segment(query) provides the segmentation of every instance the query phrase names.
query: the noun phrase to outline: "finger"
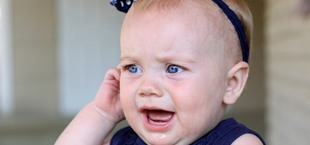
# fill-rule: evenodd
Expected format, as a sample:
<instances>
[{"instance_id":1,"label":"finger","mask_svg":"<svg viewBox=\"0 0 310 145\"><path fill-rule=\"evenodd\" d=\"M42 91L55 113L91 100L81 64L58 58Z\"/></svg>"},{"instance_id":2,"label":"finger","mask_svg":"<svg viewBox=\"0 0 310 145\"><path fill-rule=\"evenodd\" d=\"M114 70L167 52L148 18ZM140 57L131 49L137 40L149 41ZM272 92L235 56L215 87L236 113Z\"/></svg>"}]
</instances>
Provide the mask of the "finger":
<instances>
[{"instance_id":1,"label":"finger","mask_svg":"<svg viewBox=\"0 0 310 145\"><path fill-rule=\"evenodd\" d=\"M98 96L99 94L99 96L103 95L104 92L108 92L112 90L109 89L117 89L118 91L119 87L120 72L119 70L115 68L112 68L108 70L103 81L102 82L98 90L97 95ZM110 87L106 88L107 86L108 85L113 86L112 88Z\"/></svg>"},{"instance_id":2,"label":"finger","mask_svg":"<svg viewBox=\"0 0 310 145\"><path fill-rule=\"evenodd\" d=\"M105 77L105 80L119 80L120 78L120 70L116 68L112 68L108 70Z\"/></svg>"}]
</instances>

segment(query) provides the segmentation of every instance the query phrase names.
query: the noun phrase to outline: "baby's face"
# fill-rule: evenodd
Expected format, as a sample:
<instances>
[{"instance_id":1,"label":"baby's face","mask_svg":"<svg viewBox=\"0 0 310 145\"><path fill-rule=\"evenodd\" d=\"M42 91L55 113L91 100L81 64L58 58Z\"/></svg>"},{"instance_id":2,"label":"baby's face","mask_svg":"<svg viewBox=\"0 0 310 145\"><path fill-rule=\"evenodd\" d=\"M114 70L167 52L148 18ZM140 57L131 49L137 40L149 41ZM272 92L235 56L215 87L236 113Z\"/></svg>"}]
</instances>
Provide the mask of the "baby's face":
<instances>
[{"instance_id":1,"label":"baby's face","mask_svg":"<svg viewBox=\"0 0 310 145\"><path fill-rule=\"evenodd\" d=\"M131 126L146 143L151 144L189 144L197 139L212 129L218 122L221 118L225 109L223 99L227 83L226 76L226 67L224 63L220 63L214 53L210 51L213 46L211 43L213 32L205 27L206 23L201 23L197 18L185 13L182 17L177 17L170 15L157 14L153 12L137 15L128 14L124 23L121 39L121 62L120 97L122 106L127 120Z\"/></svg>"}]
</instances>

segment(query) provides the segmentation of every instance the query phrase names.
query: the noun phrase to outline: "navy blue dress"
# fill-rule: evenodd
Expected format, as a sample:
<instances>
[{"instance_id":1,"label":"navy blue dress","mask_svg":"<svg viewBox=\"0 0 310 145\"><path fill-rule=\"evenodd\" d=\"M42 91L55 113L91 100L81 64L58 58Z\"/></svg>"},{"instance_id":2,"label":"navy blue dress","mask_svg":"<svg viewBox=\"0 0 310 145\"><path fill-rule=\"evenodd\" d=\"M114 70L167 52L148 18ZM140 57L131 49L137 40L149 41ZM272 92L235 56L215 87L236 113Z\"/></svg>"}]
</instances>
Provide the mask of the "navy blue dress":
<instances>
[{"instance_id":1,"label":"navy blue dress","mask_svg":"<svg viewBox=\"0 0 310 145\"><path fill-rule=\"evenodd\" d=\"M222 121L212 130L205 135L199 139L192 143L192 145L231 145L233 141L234 141L239 137L247 133L252 134L258 137L262 142L265 145L265 143L260 135L244 126L244 125L240 124L235 120L231 118ZM146 145L146 143L135 133L131 127L125 127L117 132L112 138L111 142L109 143L112 145Z\"/></svg>"}]
</instances>

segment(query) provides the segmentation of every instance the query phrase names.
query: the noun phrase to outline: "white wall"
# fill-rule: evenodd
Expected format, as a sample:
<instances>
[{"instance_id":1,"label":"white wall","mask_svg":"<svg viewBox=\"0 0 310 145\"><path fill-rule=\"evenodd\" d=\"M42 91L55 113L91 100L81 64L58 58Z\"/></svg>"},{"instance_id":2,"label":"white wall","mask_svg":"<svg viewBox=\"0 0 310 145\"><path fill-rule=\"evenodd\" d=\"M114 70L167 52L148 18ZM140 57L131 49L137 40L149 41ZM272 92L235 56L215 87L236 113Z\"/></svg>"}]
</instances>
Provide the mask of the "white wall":
<instances>
[{"instance_id":1,"label":"white wall","mask_svg":"<svg viewBox=\"0 0 310 145\"><path fill-rule=\"evenodd\" d=\"M10 23L10 0L0 0L0 115L4 115L5 116L11 114L12 110L12 90L11 92L12 83L11 70L12 72L11 57L11 40L10 42L11 37L10 30L11 30Z\"/></svg>"},{"instance_id":2,"label":"white wall","mask_svg":"<svg viewBox=\"0 0 310 145\"><path fill-rule=\"evenodd\" d=\"M59 69L60 96L59 100L60 106L60 113L64 115L73 115L87 103L95 97L98 88L102 80L107 69L118 64L119 56L119 35L124 15L116 10L114 7L110 6L108 0L58 0L58 27L59 35L58 39Z\"/></svg>"}]
</instances>

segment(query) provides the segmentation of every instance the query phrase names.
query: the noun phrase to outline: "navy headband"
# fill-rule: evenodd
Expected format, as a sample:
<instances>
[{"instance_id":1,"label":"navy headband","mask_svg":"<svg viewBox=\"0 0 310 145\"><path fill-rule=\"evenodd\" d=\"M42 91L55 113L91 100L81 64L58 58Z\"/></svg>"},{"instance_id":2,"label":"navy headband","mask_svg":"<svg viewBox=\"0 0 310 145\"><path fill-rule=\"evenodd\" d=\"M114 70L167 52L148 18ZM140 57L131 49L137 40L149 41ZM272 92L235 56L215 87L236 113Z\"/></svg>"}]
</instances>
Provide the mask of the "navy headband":
<instances>
[{"instance_id":1,"label":"navy headband","mask_svg":"<svg viewBox=\"0 0 310 145\"><path fill-rule=\"evenodd\" d=\"M249 56L249 45L248 45L246 36L244 28L242 23L238 17L234 12L234 11L230 9L228 5L223 2L223 0L211 0L218 5L218 7L222 9L222 10L226 15L234 26L236 31L237 32L241 47L242 53L243 61L248 62ZM137 1L135 0L110 0L110 4L114 5L119 11L127 13L131 6L134 1Z\"/></svg>"},{"instance_id":2,"label":"navy headband","mask_svg":"<svg viewBox=\"0 0 310 145\"><path fill-rule=\"evenodd\" d=\"M227 5L221 0L213 0L213 2L217 4L227 16L231 22L234 26L239 38L240 43L242 51L243 61L248 62L249 56L249 44L248 46L246 35L242 23L236 14L230 9L228 5Z\"/></svg>"},{"instance_id":3,"label":"navy headband","mask_svg":"<svg viewBox=\"0 0 310 145\"><path fill-rule=\"evenodd\" d=\"M117 9L118 10L122 12L127 13L131 6L133 2L137 1L135 0L110 0L110 4L116 7Z\"/></svg>"}]
</instances>

